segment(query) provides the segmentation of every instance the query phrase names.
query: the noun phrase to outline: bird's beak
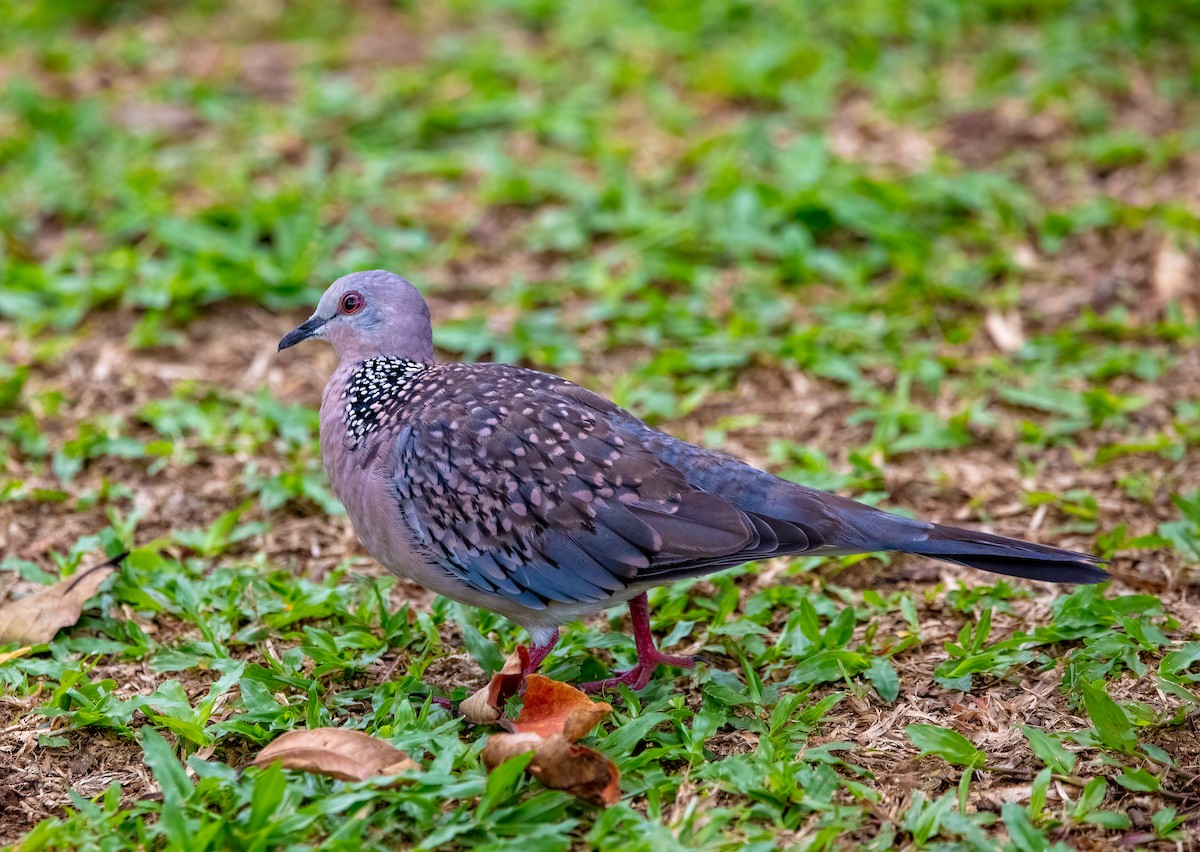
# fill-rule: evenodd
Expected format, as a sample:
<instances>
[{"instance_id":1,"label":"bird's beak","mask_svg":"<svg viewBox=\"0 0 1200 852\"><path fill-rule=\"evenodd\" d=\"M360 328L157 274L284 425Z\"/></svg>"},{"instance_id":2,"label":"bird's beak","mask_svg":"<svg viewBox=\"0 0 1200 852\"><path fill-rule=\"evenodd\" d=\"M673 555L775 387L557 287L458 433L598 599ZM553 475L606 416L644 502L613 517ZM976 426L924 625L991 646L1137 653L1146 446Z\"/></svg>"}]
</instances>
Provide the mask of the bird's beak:
<instances>
[{"instance_id":1,"label":"bird's beak","mask_svg":"<svg viewBox=\"0 0 1200 852\"><path fill-rule=\"evenodd\" d=\"M295 329L287 334L280 340L277 351L281 351L310 338L317 334L328 320L317 316L313 316Z\"/></svg>"}]
</instances>

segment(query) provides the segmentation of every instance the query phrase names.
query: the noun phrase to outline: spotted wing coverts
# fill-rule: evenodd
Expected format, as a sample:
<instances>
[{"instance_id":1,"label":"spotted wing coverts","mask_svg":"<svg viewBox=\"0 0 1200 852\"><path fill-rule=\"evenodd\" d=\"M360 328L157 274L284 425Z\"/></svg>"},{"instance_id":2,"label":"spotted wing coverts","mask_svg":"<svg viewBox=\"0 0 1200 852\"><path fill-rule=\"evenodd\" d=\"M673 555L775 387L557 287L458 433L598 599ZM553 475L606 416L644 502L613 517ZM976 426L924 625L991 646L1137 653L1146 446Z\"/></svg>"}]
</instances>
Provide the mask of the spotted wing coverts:
<instances>
[{"instance_id":1,"label":"spotted wing coverts","mask_svg":"<svg viewBox=\"0 0 1200 852\"><path fill-rule=\"evenodd\" d=\"M647 427L604 399L556 377L508 366L491 364L432 367L405 402L394 444L394 484L409 530L441 565L477 590L508 597L534 609L549 601L574 602L601 601L634 582L666 580L757 558L778 548L782 536L791 550L808 546L805 531L793 525L774 525L690 484L684 473L661 459L644 443ZM424 404L436 396L438 405Z\"/></svg>"}]
</instances>

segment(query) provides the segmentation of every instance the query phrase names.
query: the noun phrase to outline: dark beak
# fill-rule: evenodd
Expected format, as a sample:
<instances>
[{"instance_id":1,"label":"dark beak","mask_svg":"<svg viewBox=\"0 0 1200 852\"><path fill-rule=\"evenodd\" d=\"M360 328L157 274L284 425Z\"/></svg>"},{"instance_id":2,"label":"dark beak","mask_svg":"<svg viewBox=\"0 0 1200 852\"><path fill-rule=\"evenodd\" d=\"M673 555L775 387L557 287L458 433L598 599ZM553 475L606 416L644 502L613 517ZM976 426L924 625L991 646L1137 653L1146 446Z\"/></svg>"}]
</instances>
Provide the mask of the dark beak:
<instances>
[{"instance_id":1,"label":"dark beak","mask_svg":"<svg viewBox=\"0 0 1200 852\"><path fill-rule=\"evenodd\" d=\"M314 316L287 334L280 340L277 351L281 351L310 338L326 323L326 319Z\"/></svg>"}]
</instances>

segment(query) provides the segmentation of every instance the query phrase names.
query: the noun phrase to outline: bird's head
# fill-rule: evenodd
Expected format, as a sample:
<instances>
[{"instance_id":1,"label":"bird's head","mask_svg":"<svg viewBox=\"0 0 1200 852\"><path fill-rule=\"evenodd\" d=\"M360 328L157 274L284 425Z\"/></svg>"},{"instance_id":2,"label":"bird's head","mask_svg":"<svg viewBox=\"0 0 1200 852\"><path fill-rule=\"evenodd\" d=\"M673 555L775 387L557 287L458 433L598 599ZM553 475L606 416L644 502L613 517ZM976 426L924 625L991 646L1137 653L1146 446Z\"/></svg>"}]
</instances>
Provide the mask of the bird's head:
<instances>
[{"instance_id":1,"label":"bird's head","mask_svg":"<svg viewBox=\"0 0 1200 852\"><path fill-rule=\"evenodd\" d=\"M425 363L433 363L434 355L430 314L427 304L414 286L399 276L383 270L374 270L353 273L338 279L324 293L312 317L282 338L278 347L279 351L311 338L324 339L333 346L343 361L392 356Z\"/></svg>"}]
</instances>

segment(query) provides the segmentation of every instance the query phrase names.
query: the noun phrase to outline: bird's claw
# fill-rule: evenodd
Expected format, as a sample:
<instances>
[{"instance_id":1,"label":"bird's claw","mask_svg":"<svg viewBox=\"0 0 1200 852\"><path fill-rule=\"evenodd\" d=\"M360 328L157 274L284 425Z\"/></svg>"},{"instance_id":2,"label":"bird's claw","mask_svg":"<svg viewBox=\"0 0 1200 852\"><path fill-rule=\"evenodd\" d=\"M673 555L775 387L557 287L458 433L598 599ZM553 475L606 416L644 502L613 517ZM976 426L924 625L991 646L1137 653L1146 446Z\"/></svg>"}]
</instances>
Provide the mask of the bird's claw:
<instances>
[{"instance_id":1,"label":"bird's claw","mask_svg":"<svg viewBox=\"0 0 1200 852\"><path fill-rule=\"evenodd\" d=\"M692 669L700 658L695 656L671 655L660 652L651 657L640 659L634 668L606 679L580 684L579 689L592 694L614 689L623 684L635 691L641 690L648 685L658 665L665 665L688 669Z\"/></svg>"}]
</instances>

